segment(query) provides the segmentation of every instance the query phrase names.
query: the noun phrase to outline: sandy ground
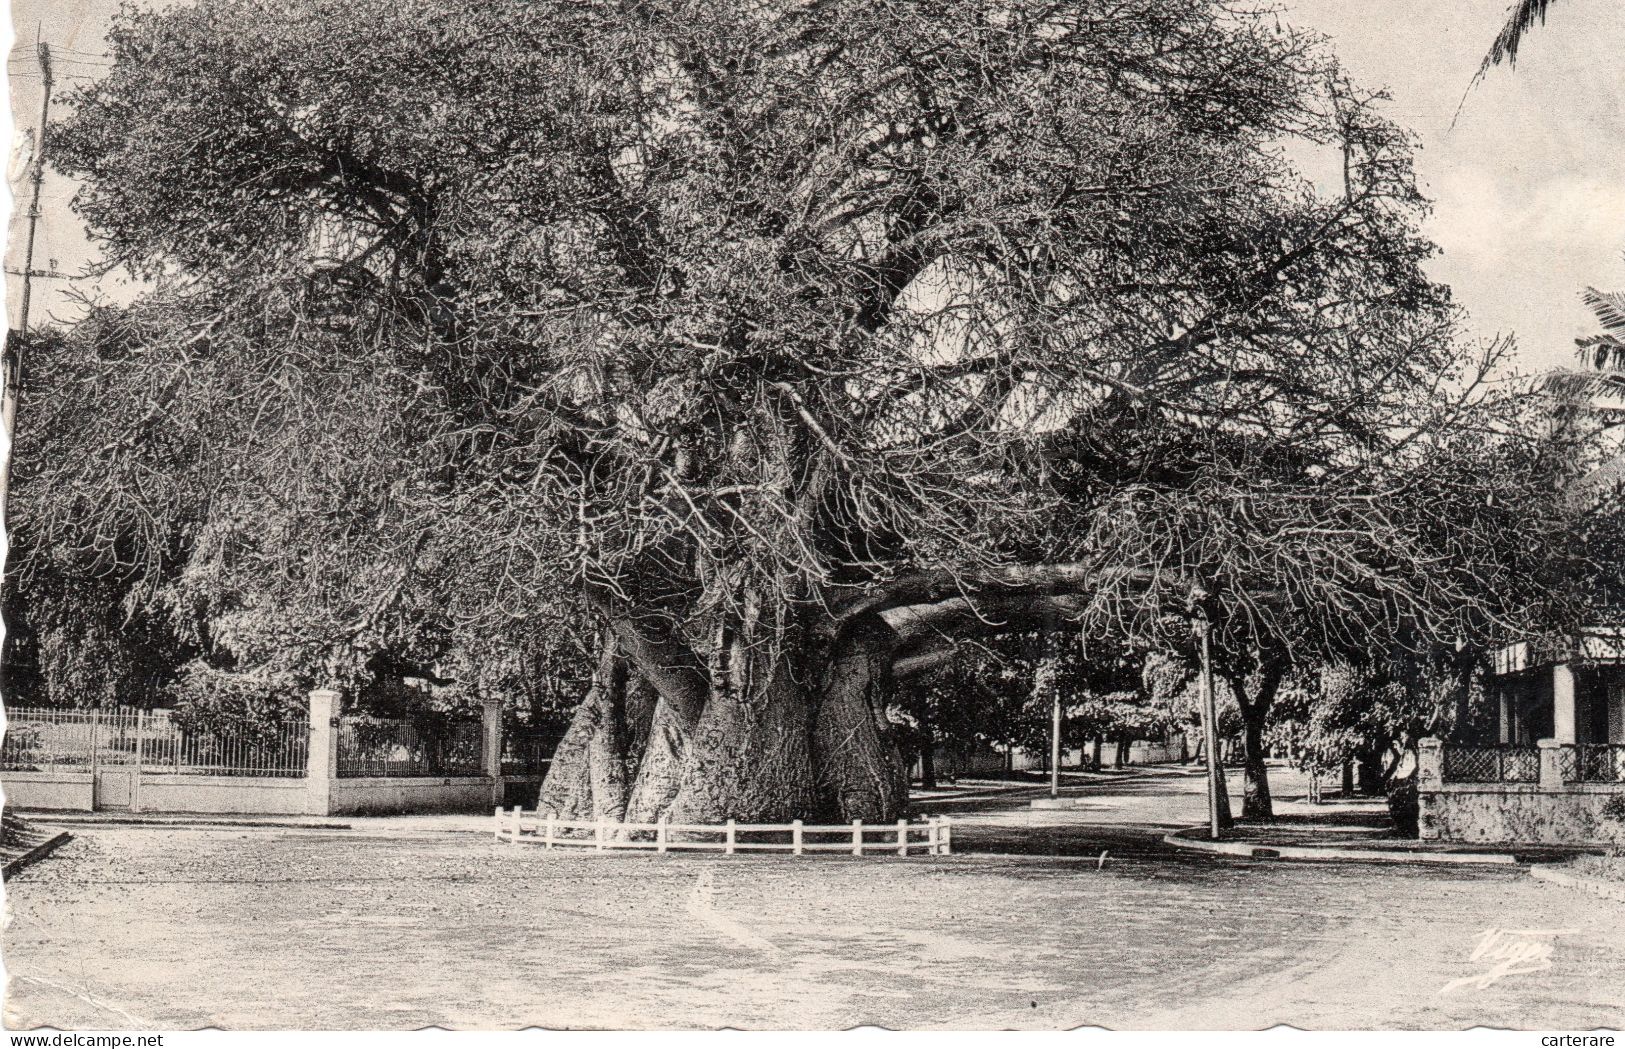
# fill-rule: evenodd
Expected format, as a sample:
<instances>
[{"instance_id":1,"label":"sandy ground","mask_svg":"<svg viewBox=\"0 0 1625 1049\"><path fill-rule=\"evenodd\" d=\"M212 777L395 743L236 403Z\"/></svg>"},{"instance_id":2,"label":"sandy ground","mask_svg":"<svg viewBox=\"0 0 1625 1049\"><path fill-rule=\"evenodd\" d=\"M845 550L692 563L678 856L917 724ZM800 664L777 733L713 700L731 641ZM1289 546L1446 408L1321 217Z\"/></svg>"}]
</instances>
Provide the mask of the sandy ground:
<instances>
[{"instance_id":1,"label":"sandy ground","mask_svg":"<svg viewBox=\"0 0 1625 1049\"><path fill-rule=\"evenodd\" d=\"M1002 792L969 790L934 807L959 813L961 847L983 851L947 859L642 856L550 853L492 843L479 819L360 820L353 831L75 827L76 841L8 884L6 1026L90 1029L524 1027L746 1028L947 1027L1263 1028L1280 1022L1307 1028L1463 1028L1475 1025L1559 1030L1625 1026L1625 908L1529 879L1520 870L1343 866L1222 860L1167 850L1157 836L1200 819L1200 780L1166 775L1094 785L1086 810L1031 813Z\"/></svg>"}]
</instances>

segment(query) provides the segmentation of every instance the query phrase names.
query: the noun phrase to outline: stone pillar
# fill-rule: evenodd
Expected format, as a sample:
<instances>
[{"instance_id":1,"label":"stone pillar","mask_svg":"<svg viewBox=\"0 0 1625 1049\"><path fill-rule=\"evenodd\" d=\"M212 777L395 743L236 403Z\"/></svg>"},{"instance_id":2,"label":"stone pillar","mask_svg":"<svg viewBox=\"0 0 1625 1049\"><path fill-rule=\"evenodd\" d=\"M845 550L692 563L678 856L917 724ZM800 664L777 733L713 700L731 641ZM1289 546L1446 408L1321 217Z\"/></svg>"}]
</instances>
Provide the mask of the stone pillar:
<instances>
[{"instance_id":1,"label":"stone pillar","mask_svg":"<svg viewBox=\"0 0 1625 1049\"><path fill-rule=\"evenodd\" d=\"M1539 761L1539 789L1543 791L1561 791L1564 786L1561 765L1562 743L1554 739L1542 739L1537 742Z\"/></svg>"},{"instance_id":2,"label":"stone pillar","mask_svg":"<svg viewBox=\"0 0 1625 1049\"><path fill-rule=\"evenodd\" d=\"M1418 836L1423 839L1436 840L1441 836L1437 815L1440 802L1438 794L1442 787L1442 743L1438 738L1428 737L1418 741L1417 754Z\"/></svg>"},{"instance_id":3,"label":"stone pillar","mask_svg":"<svg viewBox=\"0 0 1625 1049\"><path fill-rule=\"evenodd\" d=\"M309 692L309 739L306 782L307 790L307 814L329 816L332 810L332 787L337 775L338 741L338 722L342 696L337 690L318 689Z\"/></svg>"},{"instance_id":4,"label":"stone pillar","mask_svg":"<svg viewBox=\"0 0 1625 1049\"><path fill-rule=\"evenodd\" d=\"M482 762L484 774L491 779L492 805L499 805L503 803L502 757L503 739L502 706L500 698L484 698L482 709Z\"/></svg>"},{"instance_id":5,"label":"stone pillar","mask_svg":"<svg viewBox=\"0 0 1625 1049\"><path fill-rule=\"evenodd\" d=\"M1571 667L1565 663L1559 663L1552 667L1552 679L1553 739L1559 743L1572 744L1577 742L1576 731L1576 704L1574 674Z\"/></svg>"},{"instance_id":6,"label":"stone pillar","mask_svg":"<svg viewBox=\"0 0 1625 1049\"><path fill-rule=\"evenodd\" d=\"M1436 738L1429 737L1418 740L1417 749L1418 755L1417 778L1418 789L1422 791L1438 791L1442 786L1442 741Z\"/></svg>"},{"instance_id":7,"label":"stone pillar","mask_svg":"<svg viewBox=\"0 0 1625 1049\"><path fill-rule=\"evenodd\" d=\"M1512 724L1513 706L1509 687L1504 684L1497 689L1498 695L1498 740L1501 745L1509 745L1512 741Z\"/></svg>"}]
</instances>

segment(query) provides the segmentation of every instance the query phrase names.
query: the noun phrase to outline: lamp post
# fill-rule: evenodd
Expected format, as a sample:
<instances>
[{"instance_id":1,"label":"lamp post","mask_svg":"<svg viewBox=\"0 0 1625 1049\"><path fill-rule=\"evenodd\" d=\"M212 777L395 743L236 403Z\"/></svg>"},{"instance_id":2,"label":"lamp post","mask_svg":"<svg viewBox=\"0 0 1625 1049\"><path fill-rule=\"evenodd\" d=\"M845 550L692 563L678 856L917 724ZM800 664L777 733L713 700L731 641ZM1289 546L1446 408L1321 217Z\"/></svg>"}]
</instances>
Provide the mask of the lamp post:
<instances>
[{"instance_id":1,"label":"lamp post","mask_svg":"<svg viewBox=\"0 0 1625 1049\"><path fill-rule=\"evenodd\" d=\"M1210 651L1211 623L1204 613L1195 621L1200 642L1201 665L1199 674L1201 711L1207 766L1207 786L1210 838L1217 841L1220 836L1220 813L1221 769L1217 759L1218 740L1216 703L1213 682Z\"/></svg>"},{"instance_id":2,"label":"lamp post","mask_svg":"<svg viewBox=\"0 0 1625 1049\"><path fill-rule=\"evenodd\" d=\"M1196 585L1191 592L1189 607L1193 628L1199 643L1200 666L1199 671L1199 694L1204 748L1206 755L1209 826L1210 839L1219 840L1223 818L1220 814L1223 795L1222 767L1218 760L1218 719L1211 658L1212 619L1209 606L1210 596L1205 586Z\"/></svg>"},{"instance_id":3,"label":"lamp post","mask_svg":"<svg viewBox=\"0 0 1625 1049\"><path fill-rule=\"evenodd\" d=\"M1052 703L1052 729L1050 773L1050 794L1052 798L1059 798L1059 768L1061 753L1062 712L1059 687L1051 686Z\"/></svg>"}]
</instances>

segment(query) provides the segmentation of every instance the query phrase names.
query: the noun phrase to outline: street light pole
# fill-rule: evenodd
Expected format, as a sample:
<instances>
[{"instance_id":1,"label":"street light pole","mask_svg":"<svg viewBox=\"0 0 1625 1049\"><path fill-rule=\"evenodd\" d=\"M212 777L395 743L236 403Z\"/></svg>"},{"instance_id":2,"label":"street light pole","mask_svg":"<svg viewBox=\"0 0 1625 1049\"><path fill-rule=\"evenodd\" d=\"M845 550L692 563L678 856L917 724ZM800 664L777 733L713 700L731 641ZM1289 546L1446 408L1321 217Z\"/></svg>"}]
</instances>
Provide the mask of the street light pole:
<instances>
[{"instance_id":1,"label":"street light pole","mask_svg":"<svg viewBox=\"0 0 1625 1049\"><path fill-rule=\"evenodd\" d=\"M1052 798L1059 798L1059 769L1061 750L1062 711L1059 688L1052 685L1051 691L1052 699L1051 783L1049 792Z\"/></svg>"},{"instance_id":2,"label":"street light pole","mask_svg":"<svg viewBox=\"0 0 1625 1049\"><path fill-rule=\"evenodd\" d=\"M1217 759L1218 739L1216 702L1213 682L1210 651L1211 623L1204 612L1197 617L1197 630L1199 635L1201 663L1199 679L1202 722L1207 763L1209 823L1210 838L1217 841L1220 836L1220 813L1221 769Z\"/></svg>"}]
</instances>

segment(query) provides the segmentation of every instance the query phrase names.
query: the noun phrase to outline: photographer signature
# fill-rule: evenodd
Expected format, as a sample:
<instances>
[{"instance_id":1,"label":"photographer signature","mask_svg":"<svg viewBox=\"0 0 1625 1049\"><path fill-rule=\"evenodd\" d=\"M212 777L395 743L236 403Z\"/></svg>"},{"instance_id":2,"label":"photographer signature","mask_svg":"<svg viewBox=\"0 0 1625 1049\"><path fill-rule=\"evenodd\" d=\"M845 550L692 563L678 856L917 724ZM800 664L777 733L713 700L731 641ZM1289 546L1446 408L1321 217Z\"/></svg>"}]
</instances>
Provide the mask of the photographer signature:
<instances>
[{"instance_id":1,"label":"photographer signature","mask_svg":"<svg viewBox=\"0 0 1625 1049\"><path fill-rule=\"evenodd\" d=\"M1468 961L1492 963L1488 969L1479 975L1452 980L1438 993L1447 994L1464 988L1485 989L1509 976L1532 973L1551 968L1555 937L1572 934L1578 930L1510 930L1491 927L1480 934Z\"/></svg>"}]
</instances>

